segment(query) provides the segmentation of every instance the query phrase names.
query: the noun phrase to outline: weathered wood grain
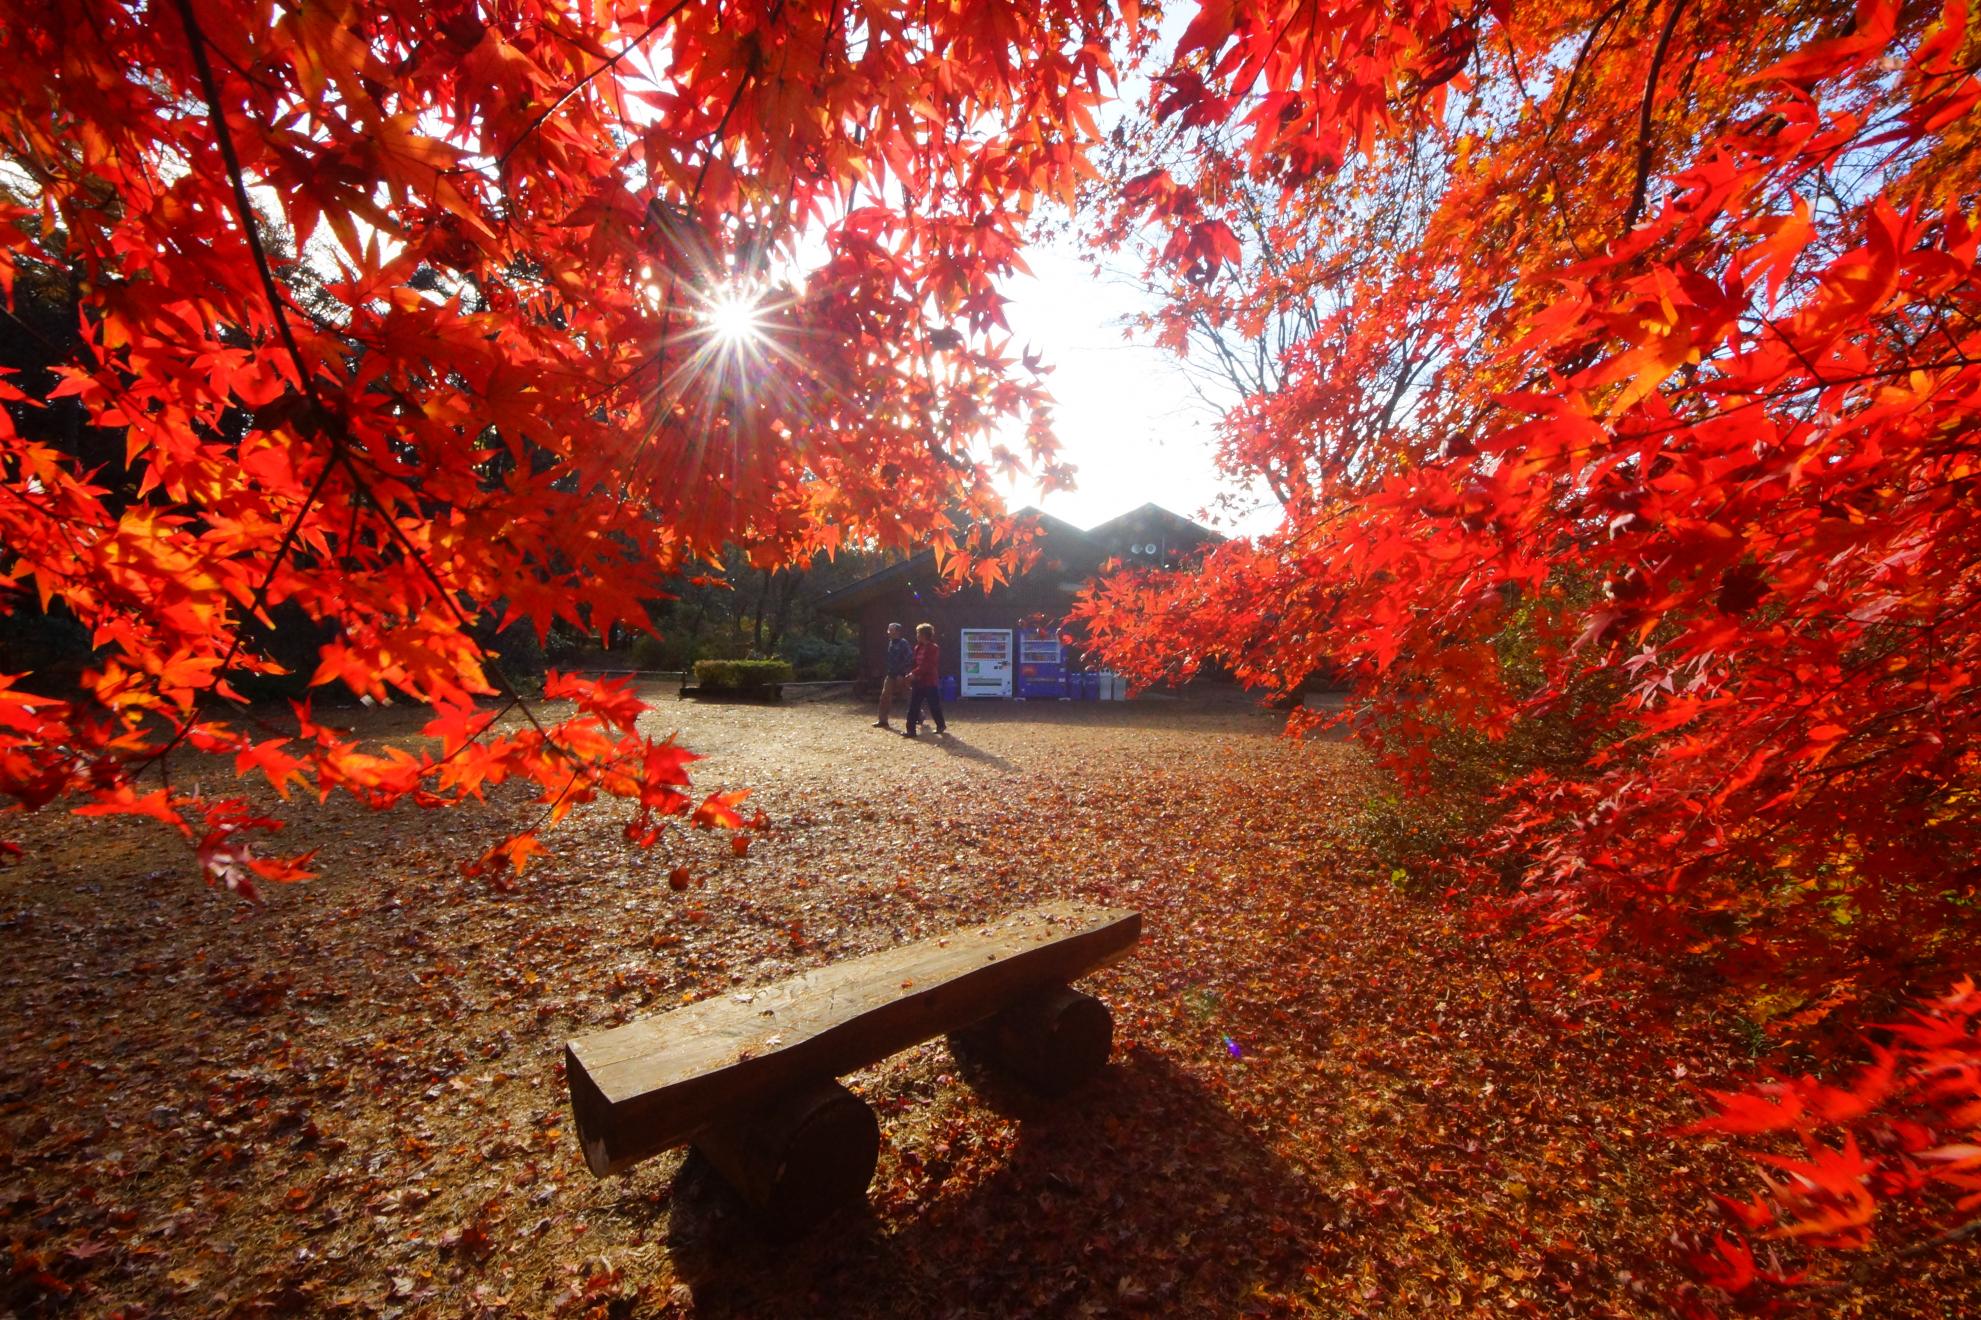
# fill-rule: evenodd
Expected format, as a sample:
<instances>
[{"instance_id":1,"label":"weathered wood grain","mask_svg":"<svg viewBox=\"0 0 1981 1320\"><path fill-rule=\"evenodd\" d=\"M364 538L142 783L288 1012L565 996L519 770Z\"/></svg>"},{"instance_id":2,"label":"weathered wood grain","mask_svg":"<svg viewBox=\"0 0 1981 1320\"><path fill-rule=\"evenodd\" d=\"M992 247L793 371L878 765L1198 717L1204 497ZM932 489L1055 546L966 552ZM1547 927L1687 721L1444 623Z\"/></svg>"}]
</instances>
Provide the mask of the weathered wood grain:
<instances>
[{"instance_id":1,"label":"weathered wood grain","mask_svg":"<svg viewBox=\"0 0 1981 1320\"><path fill-rule=\"evenodd\" d=\"M774 1239L786 1240L802 1234L840 1208L860 1202L874 1174L879 1150L878 1118L864 1102L836 1082L824 1081L785 1092L764 1107L710 1124L695 1135L694 1145L753 1210L758 1225Z\"/></svg>"},{"instance_id":2,"label":"weathered wood grain","mask_svg":"<svg viewBox=\"0 0 1981 1320\"><path fill-rule=\"evenodd\" d=\"M786 1090L844 1075L935 1036L979 1023L1026 995L1064 983L1126 954L1140 935L1140 915L1132 911L1061 901L940 937L823 967L771 986L732 993L567 1043L566 1064L576 1126L590 1169L601 1177L687 1140L711 1122L769 1102Z\"/></svg>"},{"instance_id":3,"label":"weathered wood grain","mask_svg":"<svg viewBox=\"0 0 1981 1320\"><path fill-rule=\"evenodd\" d=\"M951 1035L952 1045L994 1062L1043 1095L1065 1094L1104 1069L1112 1048L1113 1020L1109 1008L1098 998L1060 985L1024 996L983 1022Z\"/></svg>"}]
</instances>

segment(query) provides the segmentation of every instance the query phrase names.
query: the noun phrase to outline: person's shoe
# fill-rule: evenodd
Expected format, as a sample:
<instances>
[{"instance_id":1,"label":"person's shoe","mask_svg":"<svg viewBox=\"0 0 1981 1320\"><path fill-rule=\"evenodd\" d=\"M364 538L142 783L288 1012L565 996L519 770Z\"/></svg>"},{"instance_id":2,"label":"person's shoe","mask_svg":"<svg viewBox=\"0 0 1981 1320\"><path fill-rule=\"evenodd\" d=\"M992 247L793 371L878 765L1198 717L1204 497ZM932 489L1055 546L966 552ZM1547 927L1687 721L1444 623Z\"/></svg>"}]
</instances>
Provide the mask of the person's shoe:
<instances>
[{"instance_id":1,"label":"person's shoe","mask_svg":"<svg viewBox=\"0 0 1981 1320\"><path fill-rule=\"evenodd\" d=\"M903 734L904 737L912 739L917 738L917 732L911 729L905 731Z\"/></svg>"},{"instance_id":2,"label":"person's shoe","mask_svg":"<svg viewBox=\"0 0 1981 1320\"><path fill-rule=\"evenodd\" d=\"M872 726L877 728L888 729L891 727L888 721L875 721Z\"/></svg>"}]
</instances>

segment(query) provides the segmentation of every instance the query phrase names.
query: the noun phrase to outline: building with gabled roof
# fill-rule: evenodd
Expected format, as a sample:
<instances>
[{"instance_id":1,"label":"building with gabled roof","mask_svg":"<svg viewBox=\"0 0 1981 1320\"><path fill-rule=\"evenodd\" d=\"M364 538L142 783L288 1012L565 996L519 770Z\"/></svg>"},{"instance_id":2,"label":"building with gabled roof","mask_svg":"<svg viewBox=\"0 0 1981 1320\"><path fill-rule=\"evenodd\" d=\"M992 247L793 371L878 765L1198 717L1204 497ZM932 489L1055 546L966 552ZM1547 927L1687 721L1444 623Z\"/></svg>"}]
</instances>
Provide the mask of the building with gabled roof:
<instances>
[{"instance_id":1,"label":"building with gabled roof","mask_svg":"<svg viewBox=\"0 0 1981 1320\"><path fill-rule=\"evenodd\" d=\"M898 621L911 631L923 621L935 625L942 652L941 668L945 677L959 674L962 629L1017 629L1031 620L1056 628L1085 584L1109 560L1174 567L1223 537L1155 504L1148 504L1085 530L1043 512L1026 508L1016 517L1033 520L1036 556L1008 582L986 592L971 586L950 587L938 571L933 551L925 550L825 596L818 608L855 624L860 652L859 681L864 685L877 685L883 673L887 624Z\"/></svg>"}]
</instances>

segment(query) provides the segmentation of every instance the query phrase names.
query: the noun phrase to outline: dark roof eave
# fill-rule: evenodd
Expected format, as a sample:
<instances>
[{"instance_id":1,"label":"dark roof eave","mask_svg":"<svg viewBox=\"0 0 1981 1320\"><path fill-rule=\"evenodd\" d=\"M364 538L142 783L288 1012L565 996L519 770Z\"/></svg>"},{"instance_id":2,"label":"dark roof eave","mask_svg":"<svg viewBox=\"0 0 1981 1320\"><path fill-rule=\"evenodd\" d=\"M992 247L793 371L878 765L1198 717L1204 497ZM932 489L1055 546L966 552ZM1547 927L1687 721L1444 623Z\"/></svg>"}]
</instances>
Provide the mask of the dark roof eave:
<instances>
[{"instance_id":1,"label":"dark roof eave","mask_svg":"<svg viewBox=\"0 0 1981 1320\"><path fill-rule=\"evenodd\" d=\"M918 568L932 570L934 566L934 553L925 550L821 597L817 609L844 618L853 618L859 608L899 578L905 577Z\"/></svg>"}]
</instances>

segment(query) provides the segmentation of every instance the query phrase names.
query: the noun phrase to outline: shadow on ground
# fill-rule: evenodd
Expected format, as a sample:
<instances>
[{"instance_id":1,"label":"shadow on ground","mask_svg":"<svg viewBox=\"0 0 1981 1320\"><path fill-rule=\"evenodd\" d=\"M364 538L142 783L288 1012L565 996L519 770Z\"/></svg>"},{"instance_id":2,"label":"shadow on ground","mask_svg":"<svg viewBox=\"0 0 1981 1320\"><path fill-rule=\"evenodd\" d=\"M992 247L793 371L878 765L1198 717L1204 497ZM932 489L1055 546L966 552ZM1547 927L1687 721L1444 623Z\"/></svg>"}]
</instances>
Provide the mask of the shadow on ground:
<instances>
[{"instance_id":1,"label":"shadow on ground","mask_svg":"<svg viewBox=\"0 0 1981 1320\"><path fill-rule=\"evenodd\" d=\"M806 1314L827 1317L1068 1314L1147 1309L1170 1313L1236 1313L1256 1299L1302 1292L1308 1253L1323 1233L1327 1198L1265 1148L1206 1088L1155 1054L1134 1050L1089 1085L1057 1103L1039 1100L964 1062L959 1068L980 1102L1016 1120L1017 1137L992 1172L968 1188L933 1196L913 1218L891 1222L864 1206L848 1210L796 1245L766 1243L749 1225L746 1212L699 1157L685 1162L671 1189L667 1239L672 1260L692 1293L697 1314L748 1315L802 1298ZM919 1163L932 1153L902 1152Z\"/></svg>"},{"instance_id":2,"label":"shadow on ground","mask_svg":"<svg viewBox=\"0 0 1981 1320\"><path fill-rule=\"evenodd\" d=\"M992 753L970 743L953 731L932 738L933 743L944 751L961 758L982 763L1004 772L1015 772L1019 767L1004 757Z\"/></svg>"}]
</instances>

